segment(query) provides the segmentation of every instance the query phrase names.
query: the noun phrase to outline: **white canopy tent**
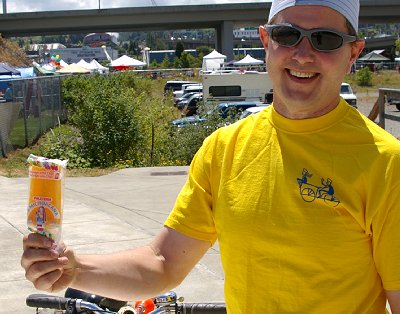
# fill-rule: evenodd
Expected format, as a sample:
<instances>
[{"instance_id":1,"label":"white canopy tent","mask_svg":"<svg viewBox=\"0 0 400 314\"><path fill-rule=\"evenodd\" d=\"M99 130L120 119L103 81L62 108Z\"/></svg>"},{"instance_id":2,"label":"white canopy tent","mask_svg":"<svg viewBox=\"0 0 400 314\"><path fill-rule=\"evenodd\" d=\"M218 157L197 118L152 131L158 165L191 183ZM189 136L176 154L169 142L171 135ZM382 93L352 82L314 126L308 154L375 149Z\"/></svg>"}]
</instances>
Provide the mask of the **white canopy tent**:
<instances>
[{"instance_id":1,"label":"white canopy tent","mask_svg":"<svg viewBox=\"0 0 400 314\"><path fill-rule=\"evenodd\" d=\"M63 60L61 60L60 63L61 68L68 66L69 64Z\"/></svg>"},{"instance_id":2,"label":"white canopy tent","mask_svg":"<svg viewBox=\"0 0 400 314\"><path fill-rule=\"evenodd\" d=\"M207 55L203 57L202 69L203 71L220 69L222 65L225 61L226 60L226 56L218 52L214 49L212 52Z\"/></svg>"},{"instance_id":3,"label":"white canopy tent","mask_svg":"<svg viewBox=\"0 0 400 314\"><path fill-rule=\"evenodd\" d=\"M244 58L238 61L234 62L234 65L242 66L255 65L259 65L264 64L264 62L260 60L254 58L250 55L246 55Z\"/></svg>"},{"instance_id":4,"label":"white canopy tent","mask_svg":"<svg viewBox=\"0 0 400 314\"><path fill-rule=\"evenodd\" d=\"M81 59L77 64L82 67L91 71L93 71L97 68L95 66L90 63L87 62L83 59Z\"/></svg>"},{"instance_id":5,"label":"white canopy tent","mask_svg":"<svg viewBox=\"0 0 400 314\"><path fill-rule=\"evenodd\" d=\"M90 70L87 69L75 63L73 63L69 65L56 71L56 72L61 73L90 73Z\"/></svg>"},{"instance_id":6,"label":"white canopy tent","mask_svg":"<svg viewBox=\"0 0 400 314\"><path fill-rule=\"evenodd\" d=\"M111 64L112 67L132 67L145 66L146 64L146 63L130 57L126 55L124 55L112 61Z\"/></svg>"},{"instance_id":7,"label":"white canopy tent","mask_svg":"<svg viewBox=\"0 0 400 314\"><path fill-rule=\"evenodd\" d=\"M108 68L103 66L99 63L98 64L97 60L93 59L90 63L95 69L95 70L99 72L103 72L108 71Z\"/></svg>"}]
</instances>

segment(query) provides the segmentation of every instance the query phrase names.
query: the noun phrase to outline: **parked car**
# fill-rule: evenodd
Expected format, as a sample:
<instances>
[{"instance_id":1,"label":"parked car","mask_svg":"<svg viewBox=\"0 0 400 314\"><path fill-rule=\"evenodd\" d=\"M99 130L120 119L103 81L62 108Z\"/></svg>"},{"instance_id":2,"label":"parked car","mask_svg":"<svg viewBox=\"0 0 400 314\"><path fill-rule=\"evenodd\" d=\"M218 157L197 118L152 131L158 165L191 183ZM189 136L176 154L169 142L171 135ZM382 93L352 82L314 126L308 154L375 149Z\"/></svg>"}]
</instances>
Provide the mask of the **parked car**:
<instances>
[{"instance_id":1,"label":"parked car","mask_svg":"<svg viewBox=\"0 0 400 314\"><path fill-rule=\"evenodd\" d=\"M193 84L183 84L181 90L177 90L173 92L174 102L176 102L178 98L182 97L185 93L190 92L201 92L202 90L202 84L200 83L195 83Z\"/></svg>"},{"instance_id":2,"label":"parked car","mask_svg":"<svg viewBox=\"0 0 400 314\"><path fill-rule=\"evenodd\" d=\"M189 98L187 103L182 107L182 111L183 115L188 116L192 116L196 114L198 109L199 103L203 101L203 97L202 93L196 93Z\"/></svg>"},{"instance_id":3,"label":"parked car","mask_svg":"<svg viewBox=\"0 0 400 314\"><path fill-rule=\"evenodd\" d=\"M248 108L244 110L240 117L240 119L243 119L253 114L255 114L263 110L271 104L264 104L257 106Z\"/></svg>"},{"instance_id":4,"label":"parked car","mask_svg":"<svg viewBox=\"0 0 400 314\"><path fill-rule=\"evenodd\" d=\"M349 104L355 108L357 108L357 97L353 92L352 88L351 87L348 83L342 83L340 92L340 96Z\"/></svg>"},{"instance_id":5,"label":"parked car","mask_svg":"<svg viewBox=\"0 0 400 314\"><path fill-rule=\"evenodd\" d=\"M192 106L192 107L197 104L201 97L202 100L202 93L191 92L183 95L178 102L176 106L179 109L183 109L187 106Z\"/></svg>"},{"instance_id":6,"label":"parked car","mask_svg":"<svg viewBox=\"0 0 400 314\"><path fill-rule=\"evenodd\" d=\"M196 125L201 124L205 122L209 119L214 116L218 116L222 119L226 119L230 117L238 119L243 111L251 107L260 106L264 104L260 102L245 101L241 102L235 102L221 103L211 110L202 116L197 115L193 116L188 116L183 118L177 119L172 121L172 125L176 127L184 127L190 125Z\"/></svg>"},{"instance_id":7,"label":"parked car","mask_svg":"<svg viewBox=\"0 0 400 314\"><path fill-rule=\"evenodd\" d=\"M167 81L164 87L164 92L165 94L169 91L175 92L173 91L181 90L183 84L196 84L197 82L188 81L178 80L169 80L171 81Z\"/></svg>"},{"instance_id":8,"label":"parked car","mask_svg":"<svg viewBox=\"0 0 400 314\"><path fill-rule=\"evenodd\" d=\"M195 94L195 92L190 92L188 93L187 93L180 97L174 101L175 106L179 108L180 107L182 108L182 104L181 106L179 105L183 102L187 103L187 101L191 96Z\"/></svg>"}]
</instances>

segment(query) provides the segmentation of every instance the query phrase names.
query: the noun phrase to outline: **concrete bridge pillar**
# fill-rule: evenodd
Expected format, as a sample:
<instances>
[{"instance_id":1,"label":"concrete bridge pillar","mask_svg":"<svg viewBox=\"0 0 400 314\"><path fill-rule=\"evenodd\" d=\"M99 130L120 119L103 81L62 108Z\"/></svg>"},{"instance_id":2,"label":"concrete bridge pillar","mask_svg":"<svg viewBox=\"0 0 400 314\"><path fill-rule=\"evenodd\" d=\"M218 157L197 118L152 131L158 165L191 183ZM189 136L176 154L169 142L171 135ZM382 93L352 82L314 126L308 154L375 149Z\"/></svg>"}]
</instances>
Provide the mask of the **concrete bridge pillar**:
<instances>
[{"instance_id":1,"label":"concrete bridge pillar","mask_svg":"<svg viewBox=\"0 0 400 314\"><path fill-rule=\"evenodd\" d=\"M227 57L226 61L230 61L233 60L233 28L234 24L233 21L223 21L216 29L216 50L221 53L225 55Z\"/></svg>"}]
</instances>

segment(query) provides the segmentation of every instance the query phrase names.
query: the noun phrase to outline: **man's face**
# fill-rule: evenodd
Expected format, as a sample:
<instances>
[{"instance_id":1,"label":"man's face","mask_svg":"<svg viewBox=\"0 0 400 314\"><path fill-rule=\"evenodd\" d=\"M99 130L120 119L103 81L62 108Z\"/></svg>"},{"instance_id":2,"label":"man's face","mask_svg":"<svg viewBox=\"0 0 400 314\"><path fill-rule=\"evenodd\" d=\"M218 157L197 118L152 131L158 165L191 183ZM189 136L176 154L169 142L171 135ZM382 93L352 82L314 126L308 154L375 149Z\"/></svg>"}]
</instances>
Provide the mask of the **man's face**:
<instances>
[{"instance_id":1,"label":"man's face","mask_svg":"<svg viewBox=\"0 0 400 314\"><path fill-rule=\"evenodd\" d=\"M282 46L270 39L264 28L260 28L260 36L266 50L266 57L267 69L273 83L274 93L274 106L277 111L288 118L297 119L311 118L325 114L335 108L339 101L339 90L344 77L349 71L353 62L362 50L364 45L363 40L352 44L345 44L340 48L331 52L320 52L313 49L307 38L303 38L298 45L291 47ZM288 23L306 29L323 28L348 33L345 18L335 10L326 7L314 5L310 6L301 6L289 7L276 15L274 24Z\"/></svg>"}]
</instances>

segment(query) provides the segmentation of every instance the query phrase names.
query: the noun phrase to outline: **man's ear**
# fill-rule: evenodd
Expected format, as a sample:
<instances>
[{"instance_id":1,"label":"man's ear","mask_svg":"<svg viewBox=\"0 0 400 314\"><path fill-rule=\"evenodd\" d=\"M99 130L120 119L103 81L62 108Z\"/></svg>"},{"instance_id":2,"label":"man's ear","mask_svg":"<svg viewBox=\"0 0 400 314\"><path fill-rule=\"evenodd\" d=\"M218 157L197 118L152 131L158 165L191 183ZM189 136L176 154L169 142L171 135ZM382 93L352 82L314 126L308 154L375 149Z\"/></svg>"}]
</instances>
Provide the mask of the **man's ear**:
<instances>
[{"instance_id":1,"label":"man's ear","mask_svg":"<svg viewBox=\"0 0 400 314\"><path fill-rule=\"evenodd\" d=\"M268 42L269 36L267 32L264 27L265 26L259 26L259 33L260 39L263 45L265 50L267 50L268 46Z\"/></svg>"},{"instance_id":2,"label":"man's ear","mask_svg":"<svg viewBox=\"0 0 400 314\"><path fill-rule=\"evenodd\" d=\"M352 65L357 59L364 48L365 46L365 41L362 39L357 39L357 41L353 43L351 43L351 58L349 63L348 72L349 73L350 73Z\"/></svg>"}]
</instances>

